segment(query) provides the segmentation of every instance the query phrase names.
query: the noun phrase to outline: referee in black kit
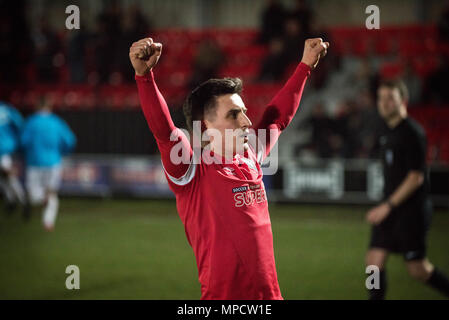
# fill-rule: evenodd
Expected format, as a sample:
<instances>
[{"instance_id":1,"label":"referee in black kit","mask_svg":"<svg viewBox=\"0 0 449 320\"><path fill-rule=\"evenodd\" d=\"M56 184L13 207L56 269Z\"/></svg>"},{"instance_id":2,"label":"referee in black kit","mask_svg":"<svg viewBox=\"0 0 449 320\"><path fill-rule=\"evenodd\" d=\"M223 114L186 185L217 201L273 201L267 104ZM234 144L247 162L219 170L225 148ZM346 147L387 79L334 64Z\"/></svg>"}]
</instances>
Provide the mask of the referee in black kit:
<instances>
[{"instance_id":1,"label":"referee in black kit","mask_svg":"<svg viewBox=\"0 0 449 320\"><path fill-rule=\"evenodd\" d=\"M366 264L378 266L380 273L380 289L369 289L369 298L373 300L384 299L387 285L385 265L389 253L399 253L403 255L408 272L412 278L419 280L434 288L449 297L449 279L430 263L426 256L426 238L431 219L432 207L428 194L429 188L428 172L426 166L426 136L422 127L416 122L407 116L407 110L408 90L402 81L383 81L378 88L378 111L385 124L378 141L381 152L384 169L384 201L367 213L367 221L373 225L369 249L366 255Z\"/></svg>"}]
</instances>

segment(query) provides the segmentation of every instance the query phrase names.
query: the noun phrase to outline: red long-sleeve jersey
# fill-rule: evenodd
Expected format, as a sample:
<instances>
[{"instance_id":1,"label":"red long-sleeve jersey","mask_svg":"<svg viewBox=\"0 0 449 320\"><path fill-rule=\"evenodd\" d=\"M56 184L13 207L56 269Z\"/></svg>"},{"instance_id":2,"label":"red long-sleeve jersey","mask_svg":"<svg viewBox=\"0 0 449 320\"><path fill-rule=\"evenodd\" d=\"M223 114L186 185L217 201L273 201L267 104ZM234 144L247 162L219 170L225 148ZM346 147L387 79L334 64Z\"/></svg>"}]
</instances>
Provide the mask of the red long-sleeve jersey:
<instances>
[{"instance_id":1,"label":"red long-sleeve jersey","mask_svg":"<svg viewBox=\"0 0 449 320\"><path fill-rule=\"evenodd\" d=\"M213 152L202 155L209 158L199 162L193 161L194 153L188 138L180 129L175 127L171 119L168 107L155 82L152 72L143 77L135 75L142 109L159 148L165 173L170 187L176 197L177 209L184 226L188 242L192 246L196 259L201 287L201 299L242 299L246 300L261 299L282 299L275 266L272 231L265 188L262 179L261 163L269 153L283 129L287 127L297 110L306 80L310 74L310 68L301 62L291 77L266 108L260 122L254 129L267 129L276 132L266 143L265 147L259 155L251 146L243 155L236 154L231 164ZM175 144L180 144L188 152L183 155L188 158L178 165L170 160L170 151Z\"/></svg>"}]
</instances>

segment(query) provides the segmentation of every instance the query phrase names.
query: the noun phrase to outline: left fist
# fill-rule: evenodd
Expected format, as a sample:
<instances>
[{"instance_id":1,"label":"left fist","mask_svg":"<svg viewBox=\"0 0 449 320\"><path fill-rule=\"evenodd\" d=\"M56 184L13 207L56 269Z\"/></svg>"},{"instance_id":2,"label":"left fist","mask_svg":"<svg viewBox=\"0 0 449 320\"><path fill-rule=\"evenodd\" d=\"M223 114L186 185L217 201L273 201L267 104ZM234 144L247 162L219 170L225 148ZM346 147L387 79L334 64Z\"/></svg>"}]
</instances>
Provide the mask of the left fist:
<instances>
[{"instance_id":1,"label":"left fist","mask_svg":"<svg viewBox=\"0 0 449 320\"><path fill-rule=\"evenodd\" d=\"M323 42L322 38L315 38L311 39L306 39L305 43L303 55L301 62L307 64L312 70L316 67L320 59L325 56L329 47L329 42Z\"/></svg>"},{"instance_id":2,"label":"left fist","mask_svg":"<svg viewBox=\"0 0 449 320\"><path fill-rule=\"evenodd\" d=\"M387 203L383 203L379 205L370 210L367 214L366 219L370 224L377 225L384 221L386 217L390 214L391 208Z\"/></svg>"}]
</instances>

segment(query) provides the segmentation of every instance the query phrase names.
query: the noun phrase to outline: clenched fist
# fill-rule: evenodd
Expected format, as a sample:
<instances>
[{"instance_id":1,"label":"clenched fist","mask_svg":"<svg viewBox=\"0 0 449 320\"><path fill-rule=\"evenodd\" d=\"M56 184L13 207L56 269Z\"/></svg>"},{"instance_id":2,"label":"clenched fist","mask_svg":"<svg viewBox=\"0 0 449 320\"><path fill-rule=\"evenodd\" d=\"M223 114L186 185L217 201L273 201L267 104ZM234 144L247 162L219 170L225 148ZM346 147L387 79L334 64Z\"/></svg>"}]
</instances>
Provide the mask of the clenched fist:
<instances>
[{"instance_id":1,"label":"clenched fist","mask_svg":"<svg viewBox=\"0 0 449 320\"><path fill-rule=\"evenodd\" d=\"M320 38L315 38L311 39L306 39L305 43L303 55L301 62L306 64L313 69L316 67L320 59L325 56L329 47L329 42L325 42Z\"/></svg>"},{"instance_id":2,"label":"clenched fist","mask_svg":"<svg viewBox=\"0 0 449 320\"><path fill-rule=\"evenodd\" d=\"M136 75L142 76L148 73L157 63L161 55L162 51L162 43L154 43L152 38L145 38L135 42L134 42L130 48L129 53L130 60L135 71Z\"/></svg>"}]
</instances>

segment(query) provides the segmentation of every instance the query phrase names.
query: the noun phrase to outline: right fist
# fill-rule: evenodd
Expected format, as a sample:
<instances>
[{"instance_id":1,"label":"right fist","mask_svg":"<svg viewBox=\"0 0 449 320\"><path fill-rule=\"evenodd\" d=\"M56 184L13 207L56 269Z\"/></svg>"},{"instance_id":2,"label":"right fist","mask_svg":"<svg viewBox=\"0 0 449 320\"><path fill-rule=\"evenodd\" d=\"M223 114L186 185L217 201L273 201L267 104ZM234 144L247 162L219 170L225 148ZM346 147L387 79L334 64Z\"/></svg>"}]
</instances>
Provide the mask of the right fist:
<instances>
[{"instance_id":1,"label":"right fist","mask_svg":"<svg viewBox=\"0 0 449 320\"><path fill-rule=\"evenodd\" d=\"M327 49L329 48L329 42L323 42L322 38L314 38L312 39L308 39L305 41L304 50L303 56L301 61L306 64L312 69L316 67L320 59L324 57L327 53Z\"/></svg>"},{"instance_id":2,"label":"right fist","mask_svg":"<svg viewBox=\"0 0 449 320\"><path fill-rule=\"evenodd\" d=\"M130 60L135 71L136 75L143 76L152 70L152 69L157 63L161 55L162 51L162 43L154 43L152 38L145 38L135 42L134 42L130 48L129 53Z\"/></svg>"}]
</instances>

